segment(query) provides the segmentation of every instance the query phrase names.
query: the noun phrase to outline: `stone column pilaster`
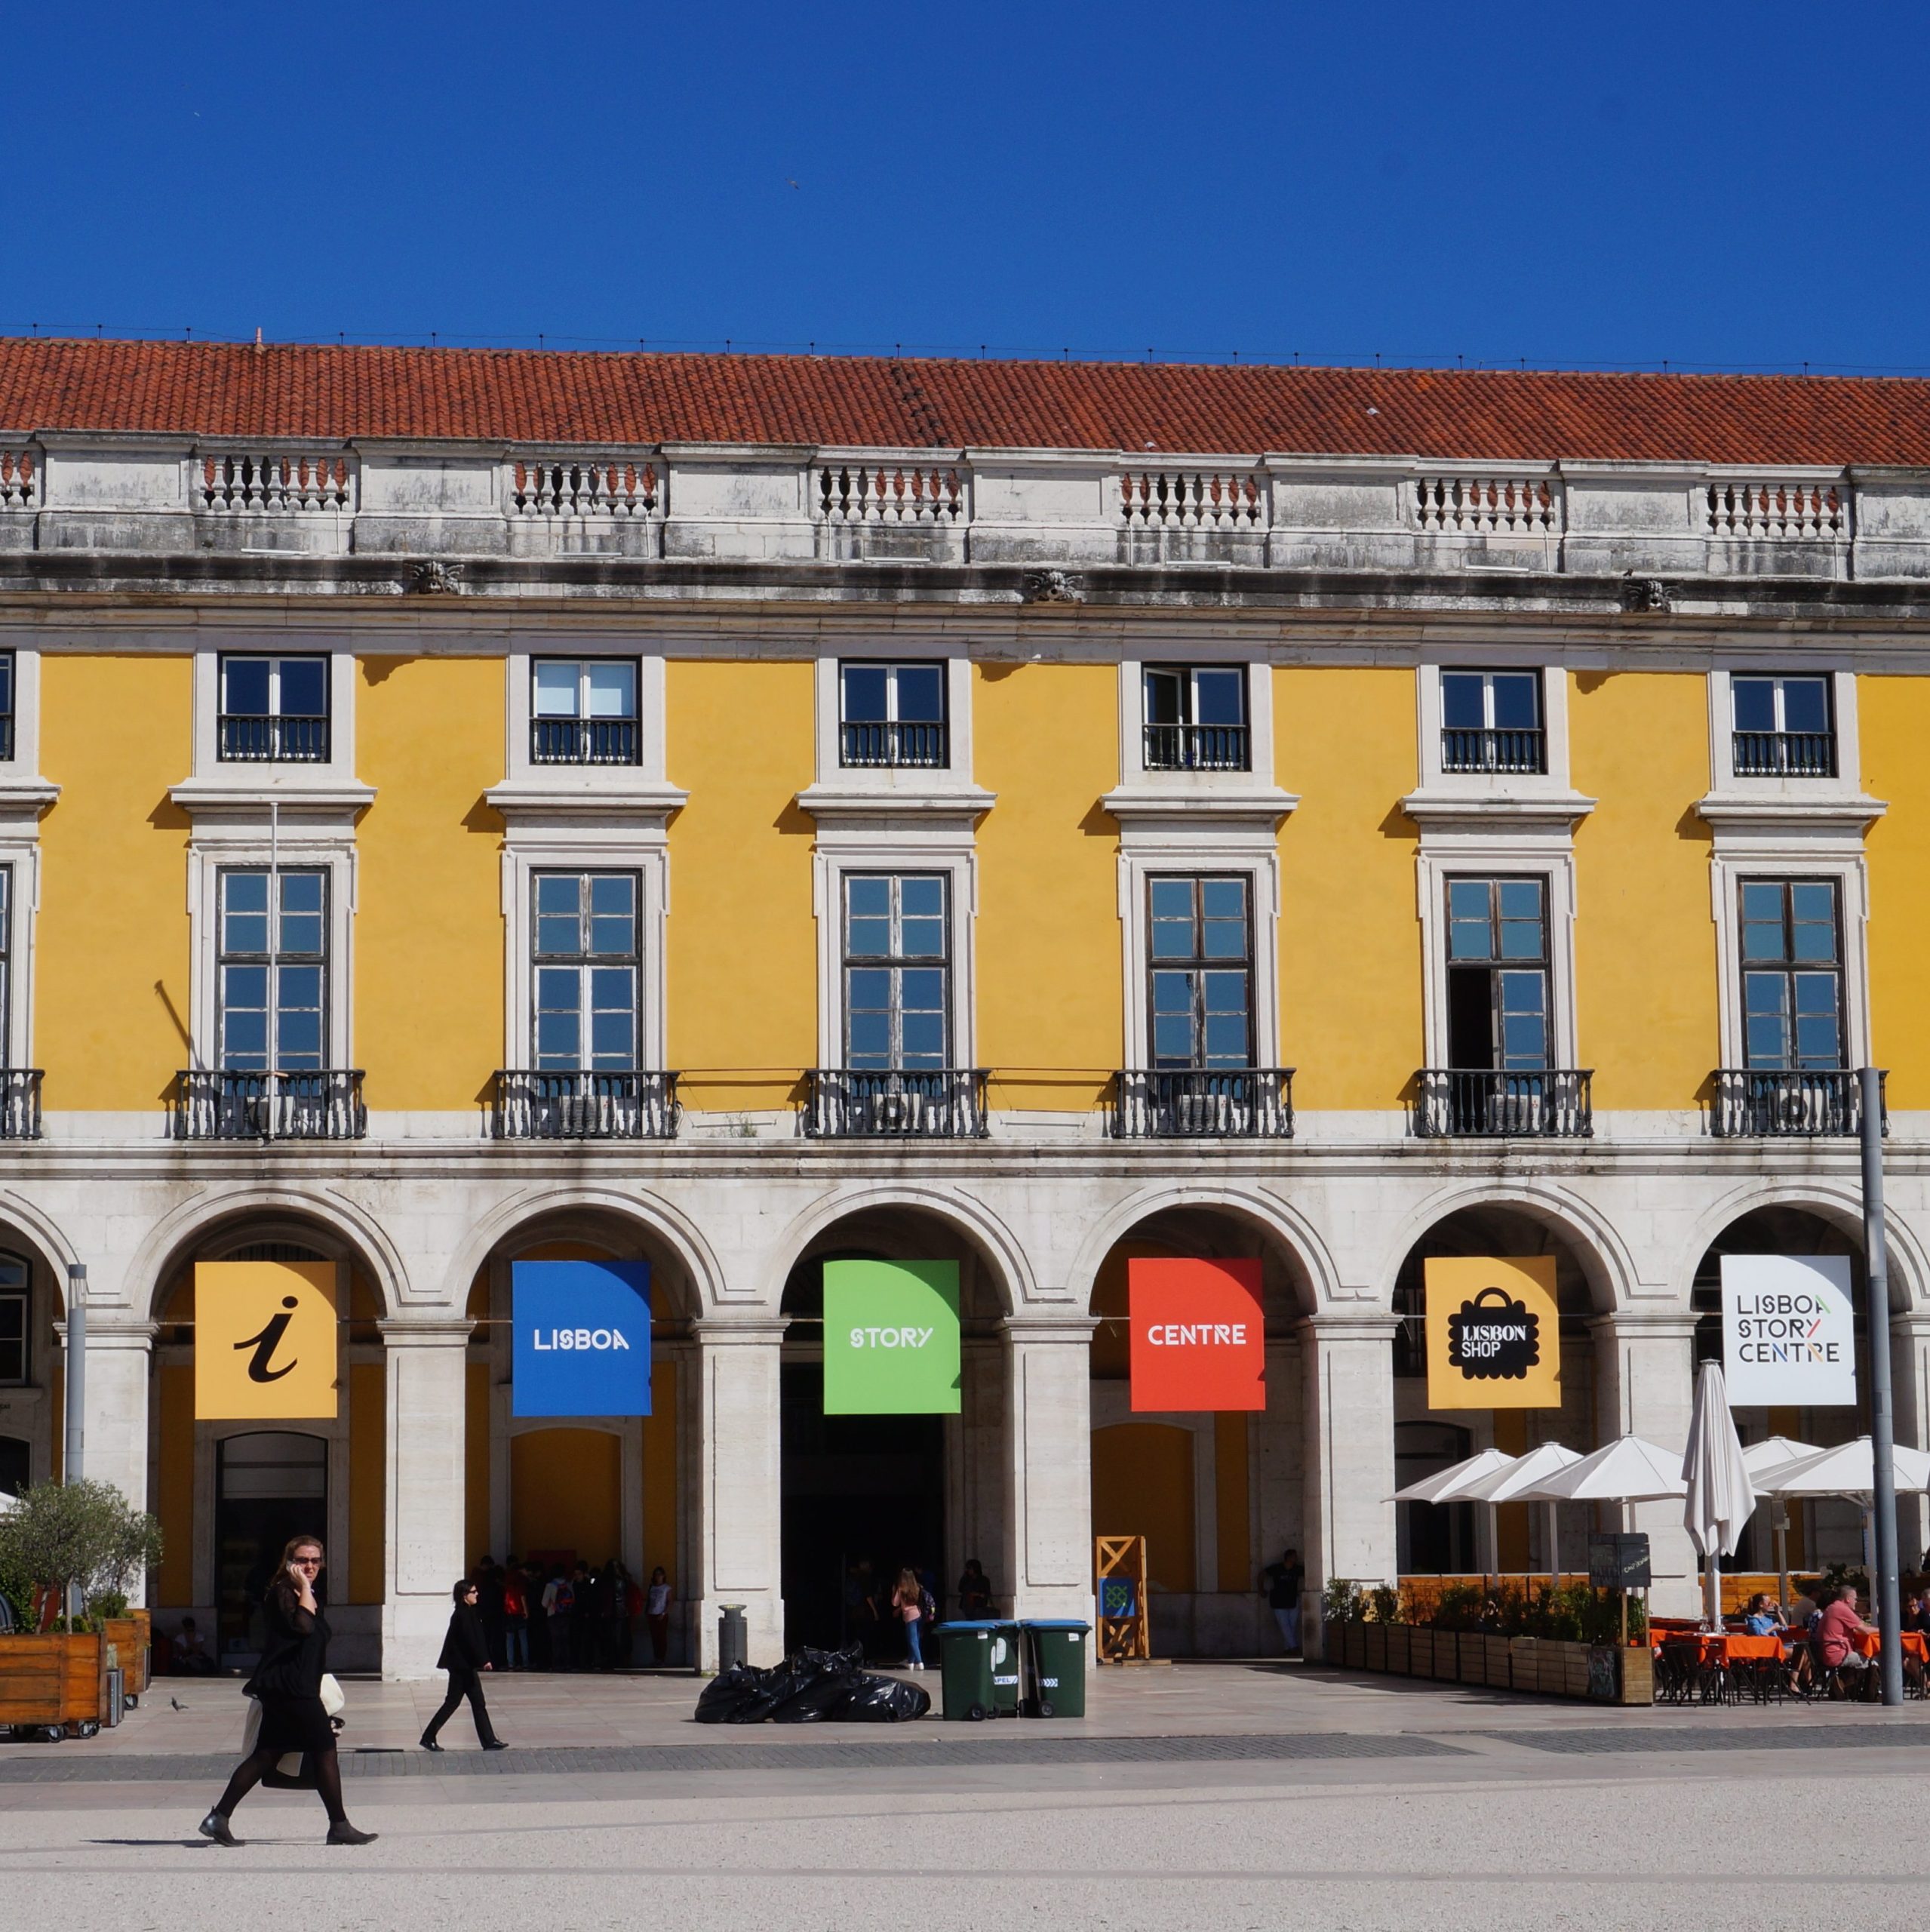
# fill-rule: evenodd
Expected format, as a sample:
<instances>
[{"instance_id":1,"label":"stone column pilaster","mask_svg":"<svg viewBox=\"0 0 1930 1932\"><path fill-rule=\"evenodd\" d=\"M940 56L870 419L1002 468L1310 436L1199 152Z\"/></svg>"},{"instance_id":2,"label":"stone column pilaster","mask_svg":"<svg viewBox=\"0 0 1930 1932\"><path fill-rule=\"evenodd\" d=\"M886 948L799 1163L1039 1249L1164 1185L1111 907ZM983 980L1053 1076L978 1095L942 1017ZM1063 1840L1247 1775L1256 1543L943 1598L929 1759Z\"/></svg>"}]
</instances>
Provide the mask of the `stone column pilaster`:
<instances>
[{"instance_id":1,"label":"stone column pilaster","mask_svg":"<svg viewBox=\"0 0 1930 1932\"><path fill-rule=\"evenodd\" d=\"M1329 1582L1341 1577L1370 1584L1394 1582L1397 1573L1394 1477L1394 1399L1392 1346L1398 1321L1384 1311L1327 1310L1303 1324L1299 1331L1305 1447L1302 1558L1308 1572L1302 1627L1318 1628L1320 1593Z\"/></svg>"},{"instance_id":2,"label":"stone column pilaster","mask_svg":"<svg viewBox=\"0 0 1930 1932\"><path fill-rule=\"evenodd\" d=\"M150 1508L149 1408L152 1346L156 1326L147 1322L113 1323L91 1306L88 1309L83 1472L88 1478L112 1483L134 1507L144 1512ZM145 1577L130 1584L130 1601L145 1603Z\"/></svg>"},{"instance_id":3,"label":"stone column pilaster","mask_svg":"<svg viewBox=\"0 0 1930 1932\"><path fill-rule=\"evenodd\" d=\"M1637 1434L1663 1449L1677 1453L1687 1440L1693 1410L1695 1316L1679 1312L1624 1309L1592 1321L1597 1347L1599 1429L1603 1444L1622 1434ZM1650 1537L1652 1574L1651 1607L1658 1615L1698 1616L1701 1610L1699 1557L1684 1526L1683 1503L1673 1500L1627 1505L1628 1527ZM1616 1505L1603 1506L1601 1527L1618 1527Z\"/></svg>"},{"instance_id":4,"label":"stone column pilaster","mask_svg":"<svg viewBox=\"0 0 1930 1932\"><path fill-rule=\"evenodd\" d=\"M693 1323L699 1367L700 1474L697 1499L696 1644L700 1669L712 1672L718 1667L718 1618L725 1604L743 1605L748 1629L748 1661L764 1666L782 1660L784 1645L784 1609L782 1595L782 1468L779 1372L781 1346L787 1322L781 1317L708 1315Z\"/></svg>"},{"instance_id":5,"label":"stone column pilaster","mask_svg":"<svg viewBox=\"0 0 1930 1932\"><path fill-rule=\"evenodd\" d=\"M1007 1462L1009 1546L1003 1577L994 1577L1001 1598L1010 1590L1012 1615L1019 1617L1093 1618L1093 1556L1091 1502L1090 1343L1097 1321L1083 1315L1054 1313L1006 1321L1011 1392Z\"/></svg>"},{"instance_id":6,"label":"stone column pilaster","mask_svg":"<svg viewBox=\"0 0 1930 1932\"><path fill-rule=\"evenodd\" d=\"M1891 1322L1894 1419L1896 1441L1919 1448L1930 1447L1930 1316L1913 1313L1893 1315ZM1920 1567L1923 1552L1930 1547L1930 1500L1919 1494L1901 1493L1898 1497L1900 1556L1905 1567Z\"/></svg>"},{"instance_id":7,"label":"stone column pilaster","mask_svg":"<svg viewBox=\"0 0 1930 1932\"><path fill-rule=\"evenodd\" d=\"M440 1313L430 1318L392 1318L380 1324L386 1349L386 1419L385 1600L383 1616L383 1672L388 1680L432 1678L449 1617L450 1586L466 1568L466 1358L472 1323Z\"/></svg>"}]
</instances>

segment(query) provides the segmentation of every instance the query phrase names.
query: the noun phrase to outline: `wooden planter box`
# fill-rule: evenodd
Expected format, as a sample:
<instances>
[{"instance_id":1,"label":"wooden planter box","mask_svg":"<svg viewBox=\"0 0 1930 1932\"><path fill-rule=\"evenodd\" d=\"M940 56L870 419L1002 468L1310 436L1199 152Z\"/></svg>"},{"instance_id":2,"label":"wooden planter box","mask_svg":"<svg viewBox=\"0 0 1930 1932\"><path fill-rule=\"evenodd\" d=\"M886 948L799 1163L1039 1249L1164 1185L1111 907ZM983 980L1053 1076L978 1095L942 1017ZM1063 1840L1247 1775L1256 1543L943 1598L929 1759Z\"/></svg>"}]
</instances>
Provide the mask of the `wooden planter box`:
<instances>
[{"instance_id":1,"label":"wooden planter box","mask_svg":"<svg viewBox=\"0 0 1930 1932\"><path fill-rule=\"evenodd\" d=\"M1507 1689L1511 1687L1511 1639L1504 1636L1489 1635L1483 1637L1485 1655L1485 1683L1490 1687Z\"/></svg>"},{"instance_id":2,"label":"wooden planter box","mask_svg":"<svg viewBox=\"0 0 1930 1932\"><path fill-rule=\"evenodd\" d=\"M1539 1688L1539 1666L1536 1639L1531 1637L1517 1637L1509 1639L1510 1672L1510 1688L1520 1691L1537 1693Z\"/></svg>"},{"instance_id":3,"label":"wooden planter box","mask_svg":"<svg viewBox=\"0 0 1930 1932\"><path fill-rule=\"evenodd\" d=\"M1365 1626L1359 1623L1351 1623L1341 1627L1341 1661L1345 1667L1358 1669L1365 1666Z\"/></svg>"},{"instance_id":4,"label":"wooden planter box","mask_svg":"<svg viewBox=\"0 0 1930 1932\"><path fill-rule=\"evenodd\" d=\"M1620 1648L1619 1703L1625 1706L1649 1706L1654 1703L1653 1655L1646 1642Z\"/></svg>"},{"instance_id":5,"label":"wooden planter box","mask_svg":"<svg viewBox=\"0 0 1930 1932\"><path fill-rule=\"evenodd\" d=\"M1388 1626L1375 1623L1362 1626L1363 1650L1363 1667L1371 1672L1384 1672L1388 1669Z\"/></svg>"},{"instance_id":6,"label":"wooden planter box","mask_svg":"<svg viewBox=\"0 0 1930 1932\"><path fill-rule=\"evenodd\" d=\"M1487 1682L1487 1638L1483 1633L1464 1632L1458 1634L1458 1681L1466 1685L1481 1685Z\"/></svg>"},{"instance_id":7,"label":"wooden planter box","mask_svg":"<svg viewBox=\"0 0 1930 1932\"><path fill-rule=\"evenodd\" d=\"M1393 1674L1411 1675L1414 1632L1411 1626L1397 1623L1386 1627L1386 1669Z\"/></svg>"},{"instance_id":8,"label":"wooden planter box","mask_svg":"<svg viewBox=\"0 0 1930 1932\"><path fill-rule=\"evenodd\" d=\"M151 1614L145 1610L131 1612L127 1617L103 1620L108 1643L115 1649L115 1660L124 1674L124 1694L129 1700L137 1698L148 1689L151 1672Z\"/></svg>"},{"instance_id":9,"label":"wooden planter box","mask_svg":"<svg viewBox=\"0 0 1930 1932\"><path fill-rule=\"evenodd\" d=\"M106 1641L98 1635L51 1635L0 1636L0 1725L44 1728L62 1735L70 1727L91 1736L103 1720L106 1703Z\"/></svg>"}]
</instances>

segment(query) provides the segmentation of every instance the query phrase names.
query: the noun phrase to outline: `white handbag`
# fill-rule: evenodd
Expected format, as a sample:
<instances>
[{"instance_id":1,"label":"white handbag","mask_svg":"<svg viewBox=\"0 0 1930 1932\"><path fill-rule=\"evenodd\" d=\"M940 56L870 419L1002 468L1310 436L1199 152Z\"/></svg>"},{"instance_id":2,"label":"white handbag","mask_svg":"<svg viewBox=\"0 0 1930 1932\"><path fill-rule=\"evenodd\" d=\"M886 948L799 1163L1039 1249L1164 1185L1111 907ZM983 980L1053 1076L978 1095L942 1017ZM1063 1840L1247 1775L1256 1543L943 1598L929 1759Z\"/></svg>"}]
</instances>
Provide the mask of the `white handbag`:
<instances>
[{"instance_id":1,"label":"white handbag","mask_svg":"<svg viewBox=\"0 0 1930 1932\"><path fill-rule=\"evenodd\" d=\"M346 1695L338 1679L331 1673L324 1673L320 1681L320 1696L325 1715L333 1720L346 1708ZM258 1739L263 1712L260 1700L253 1697L247 1697L241 1752L244 1757L253 1755ZM301 1752L286 1753L277 1761L276 1770L290 1779L300 1776Z\"/></svg>"}]
</instances>

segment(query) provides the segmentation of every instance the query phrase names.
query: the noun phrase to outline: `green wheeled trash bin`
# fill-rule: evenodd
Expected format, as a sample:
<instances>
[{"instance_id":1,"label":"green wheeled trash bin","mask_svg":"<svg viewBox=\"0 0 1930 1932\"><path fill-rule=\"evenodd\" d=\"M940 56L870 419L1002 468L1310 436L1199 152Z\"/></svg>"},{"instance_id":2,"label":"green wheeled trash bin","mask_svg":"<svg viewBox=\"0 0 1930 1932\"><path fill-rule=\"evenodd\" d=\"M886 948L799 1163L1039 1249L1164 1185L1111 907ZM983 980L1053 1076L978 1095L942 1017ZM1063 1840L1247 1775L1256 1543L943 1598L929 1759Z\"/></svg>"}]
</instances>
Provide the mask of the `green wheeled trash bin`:
<instances>
[{"instance_id":1,"label":"green wheeled trash bin","mask_svg":"<svg viewBox=\"0 0 1930 1932\"><path fill-rule=\"evenodd\" d=\"M1090 1624L1071 1619L1027 1620L1021 1627L1028 1655L1031 1688L1025 1707L1028 1715L1040 1718L1083 1718L1086 1714L1086 1686Z\"/></svg>"},{"instance_id":2,"label":"green wheeled trash bin","mask_svg":"<svg viewBox=\"0 0 1930 1932\"><path fill-rule=\"evenodd\" d=\"M934 1632L939 1641L942 1718L949 1721L980 1721L997 1713L993 1666L994 1640L1003 1626L989 1622L966 1620L940 1624Z\"/></svg>"}]
</instances>

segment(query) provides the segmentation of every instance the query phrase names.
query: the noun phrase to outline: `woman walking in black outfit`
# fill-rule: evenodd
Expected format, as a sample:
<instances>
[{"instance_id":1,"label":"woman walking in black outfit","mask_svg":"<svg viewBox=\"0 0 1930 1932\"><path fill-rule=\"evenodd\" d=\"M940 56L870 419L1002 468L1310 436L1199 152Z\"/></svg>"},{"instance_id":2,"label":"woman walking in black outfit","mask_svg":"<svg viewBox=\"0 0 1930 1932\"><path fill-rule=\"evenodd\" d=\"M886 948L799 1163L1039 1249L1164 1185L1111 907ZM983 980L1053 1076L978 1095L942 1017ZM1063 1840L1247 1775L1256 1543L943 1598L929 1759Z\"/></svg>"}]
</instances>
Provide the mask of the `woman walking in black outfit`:
<instances>
[{"instance_id":1,"label":"woman walking in black outfit","mask_svg":"<svg viewBox=\"0 0 1930 1932\"><path fill-rule=\"evenodd\" d=\"M350 1823L343 1804L336 1738L320 1694L330 1631L314 1592L324 1560L321 1543L312 1537L298 1537L290 1542L263 1599L268 1635L262 1660L244 1690L260 1702L262 1716L254 1749L235 1769L222 1797L198 1827L201 1835L224 1845L238 1845L229 1824L235 1807L284 1755L299 1752L308 1758L329 1817L328 1844L357 1845L372 1842L378 1835L358 1830Z\"/></svg>"},{"instance_id":2,"label":"woman walking in black outfit","mask_svg":"<svg viewBox=\"0 0 1930 1932\"><path fill-rule=\"evenodd\" d=\"M448 1672L448 1689L443 1704L428 1724L419 1742L425 1750L438 1753L444 1749L436 1740L440 1729L466 1697L469 1700L481 1745L485 1751L508 1748L495 1737L480 1681L480 1672L492 1669L487 1636L478 1608L478 1585L467 1579L456 1583L452 1590L454 1607L438 1664Z\"/></svg>"}]
</instances>

